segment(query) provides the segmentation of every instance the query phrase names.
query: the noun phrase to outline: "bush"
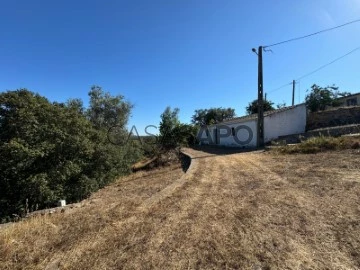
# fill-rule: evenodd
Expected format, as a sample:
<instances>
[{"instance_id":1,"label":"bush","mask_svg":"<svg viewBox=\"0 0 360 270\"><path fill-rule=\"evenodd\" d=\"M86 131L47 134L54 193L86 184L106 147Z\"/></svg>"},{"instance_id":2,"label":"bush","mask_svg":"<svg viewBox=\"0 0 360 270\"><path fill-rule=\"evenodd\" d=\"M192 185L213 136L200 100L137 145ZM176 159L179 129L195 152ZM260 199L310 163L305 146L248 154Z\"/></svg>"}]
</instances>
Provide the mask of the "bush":
<instances>
[{"instance_id":1,"label":"bush","mask_svg":"<svg viewBox=\"0 0 360 270\"><path fill-rule=\"evenodd\" d=\"M24 214L29 211L53 206L60 199L66 199L69 203L79 201L87 197L93 192L114 180L116 176L127 174L130 170L130 164L139 158L140 153L131 146L117 147L107 142L106 129L98 129L87 118L78 107L57 103L50 103L47 99L25 89L15 91L10 91L0 94L0 169L1 173L0 184L0 218L6 220L13 214Z\"/></svg>"},{"instance_id":2,"label":"bush","mask_svg":"<svg viewBox=\"0 0 360 270\"><path fill-rule=\"evenodd\" d=\"M178 116L179 111L178 107L173 110L169 107L167 107L161 116L160 129L160 135L159 142L160 146L166 150L175 148L183 146L187 146L192 145L196 143L196 136L198 131L198 127L193 125L185 124L180 123Z\"/></svg>"}]
</instances>

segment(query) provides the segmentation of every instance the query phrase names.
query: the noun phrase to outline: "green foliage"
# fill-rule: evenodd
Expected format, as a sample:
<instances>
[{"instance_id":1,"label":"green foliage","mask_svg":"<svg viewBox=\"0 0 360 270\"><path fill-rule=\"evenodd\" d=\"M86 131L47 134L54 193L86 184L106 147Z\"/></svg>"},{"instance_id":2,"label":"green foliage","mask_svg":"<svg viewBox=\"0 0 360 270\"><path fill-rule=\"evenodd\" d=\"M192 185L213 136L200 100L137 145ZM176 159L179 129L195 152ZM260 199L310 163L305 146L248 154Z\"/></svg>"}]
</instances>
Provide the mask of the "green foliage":
<instances>
[{"instance_id":1,"label":"green foliage","mask_svg":"<svg viewBox=\"0 0 360 270\"><path fill-rule=\"evenodd\" d=\"M194 145L196 142L196 136L198 132L198 126L191 125L189 124L185 124L181 123L174 128L172 133L175 141L178 146L185 146Z\"/></svg>"},{"instance_id":2,"label":"green foliage","mask_svg":"<svg viewBox=\"0 0 360 270\"><path fill-rule=\"evenodd\" d=\"M355 149L360 147L360 143L359 137L338 137L322 136L317 137L313 137L301 142L301 143L295 145L291 145L283 146L277 149L279 152L288 154L301 153L307 154L312 153L316 153L329 150Z\"/></svg>"},{"instance_id":3,"label":"green foliage","mask_svg":"<svg viewBox=\"0 0 360 270\"><path fill-rule=\"evenodd\" d=\"M75 202L85 198L98 189L113 181L115 177L129 172L130 164L139 158L140 152L131 145L121 148L108 143L106 137L106 127L110 122L110 115L115 111L118 115L117 120L121 119L121 123L126 123L129 112L128 104L122 104L117 98L115 106L104 106L100 114L92 118L93 123L86 118L81 100L71 100L65 104L51 103L45 98L24 89L9 91L0 94L0 169L1 173L0 184L0 219L13 214L23 214L25 210L25 202L28 201L29 210L53 206L60 199L65 199L69 202ZM107 98L114 101L110 95L104 95L101 104L107 104ZM98 107L98 103L92 103L89 113ZM116 105L123 110L117 110ZM97 121L101 118L107 120ZM123 111L126 115L120 115Z\"/></svg>"},{"instance_id":4,"label":"green foliage","mask_svg":"<svg viewBox=\"0 0 360 270\"><path fill-rule=\"evenodd\" d=\"M337 98L346 96L350 94L349 92L339 92L337 87L334 84L333 86L321 87L315 84L311 86L311 88L310 93L306 96L305 101L308 108L311 112L315 112L320 110L325 110L327 106L337 107L342 103L337 100Z\"/></svg>"},{"instance_id":5,"label":"green foliage","mask_svg":"<svg viewBox=\"0 0 360 270\"><path fill-rule=\"evenodd\" d=\"M131 111L133 105L125 101L123 96L120 95L116 96L111 96L108 92L104 92L101 87L93 85L89 93L90 99L90 107L87 111L87 114L90 120L98 130L103 128L108 129L116 125L123 127L125 127Z\"/></svg>"},{"instance_id":6,"label":"green foliage","mask_svg":"<svg viewBox=\"0 0 360 270\"><path fill-rule=\"evenodd\" d=\"M192 120L191 120L193 124L201 126L204 125L209 125L218 123L227 120L231 119L235 117L235 110L231 108L222 108L221 107L217 108L203 109L195 110L195 114L192 116Z\"/></svg>"},{"instance_id":7,"label":"green foliage","mask_svg":"<svg viewBox=\"0 0 360 270\"><path fill-rule=\"evenodd\" d=\"M153 156L158 156L161 152L161 146L159 143L159 138L156 136L140 136L141 142L140 142L137 137L135 141L134 139L134 143L138 144L139 148L141 148L142 152L144 157L151 158L155 157Z\"/></svg>"},{"instance_id":8,"label":"green foliage","mask_svg":"<svg viewBox=\"0 0 360 270\"><path fill-rule=\"evenodd\" d=\"M246 113L249 115L258 113L258 103L257 99L249 103L247 107L246 108ZM276 109L272 106L275 104L271 101L267 100L263 100L263 104L264 112L266 111L270 111Z\"/></svg>"},{"instance_id":9,"label":"green foliage","mask_svg":"<svg viewBox=\"0 0 360 270\"><path fill-rule=\"evenodd\" d=\"M187 124L181 124L178 118L179 109L177 107L173 110L168 106L161 115L160 130L160 144L163 148L168 149L175 148L179 146L183 146L188 145L195 143L197 131L197 127Z\"/></svg>"},{"instance_id":10,"label":"green foliage","mask_svg":"<svg viewBox=\"0 0 360 270\"><path fill-rule=\"evenodd\" d=\"M173 129L179 125L180 123L179 119L178 118L179 110L178 108L174 108L172 111L171 107L167 107L161 115L160 118L161 116L160 128L159 128L161 137L162 136L170 136Z\"/></svg>"},{"instance_id":11,"label":"green foliage","mask_svg":"<svg viewBox=\"0 0 360 270\"><path fill-rule=\"evenodd\" d=\"M160 129L160 141L162 146L166 148L172 148L176 147L178 143L176 138L175 129L177 129L178 125L180 125L180 122L178 118L179 109L177 108L171 109L171 107L167 107L161 115L161 119L160 126L159 131Z\"/></svg>"},{"instance_id":12,"label":"green foliage","mask_svg":"<svg viewBox=\"0 0 360 270\"><path fill-rule=\"evenodd\" d=\"M66 102L66 106L70 109L74 110L81 114L84 114L85 110L84 106L83 105L83 101L80 99L76 98L74 99L70 99Z\"/></svg>"}]
</instances>

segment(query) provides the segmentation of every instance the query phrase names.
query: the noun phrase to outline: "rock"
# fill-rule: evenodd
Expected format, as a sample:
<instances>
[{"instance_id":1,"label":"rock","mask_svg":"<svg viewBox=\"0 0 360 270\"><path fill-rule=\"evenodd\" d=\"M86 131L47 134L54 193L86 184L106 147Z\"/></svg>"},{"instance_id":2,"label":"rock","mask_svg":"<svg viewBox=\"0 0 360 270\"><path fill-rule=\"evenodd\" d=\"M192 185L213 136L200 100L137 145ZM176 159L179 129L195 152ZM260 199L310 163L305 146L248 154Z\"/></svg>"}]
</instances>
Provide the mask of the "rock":
<instances>
[{"instance_id":1,"label":"rock","mask_svg":"<svg viewBox=\"0 0 360 270\"><path fill-rule=\"evenodd\" d=\"M60 265L60 259L58 259L60 258L56 259L51 262L46 266L45 270L58 270Z\"/></svg>"}]
</instances>

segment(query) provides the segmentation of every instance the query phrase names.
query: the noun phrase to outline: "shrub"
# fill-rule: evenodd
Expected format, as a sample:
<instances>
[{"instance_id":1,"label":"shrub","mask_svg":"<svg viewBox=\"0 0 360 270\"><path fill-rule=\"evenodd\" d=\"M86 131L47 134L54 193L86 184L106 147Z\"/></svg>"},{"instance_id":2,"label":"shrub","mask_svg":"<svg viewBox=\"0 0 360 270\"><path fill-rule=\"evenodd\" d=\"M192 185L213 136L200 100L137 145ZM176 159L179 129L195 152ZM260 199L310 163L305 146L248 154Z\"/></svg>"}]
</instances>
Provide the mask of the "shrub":
<instances>
[{"instance_id":1,"label":"shrub","mask_svg":"<svg viewBox=\"0 0 360 270\"><path fill-rule=\"evenodd\" d=\"M317 137L313 137L301 142L301 143L294 145L290 145L282 146L276 149L278 152L291 154L296 153L314 153L331 150L351 149L355 149L360 146L359 137L338 137L322 136Z\"/></svg>"},{"instance_id":2,"label":"shrub","mask_svg":"<svg viewBox=\"0 0 360 270\"><path fill-rule=\"evenodd\" d=\"M69 202L74 202L84 199L92 193L115 179L115 177L129 172L131 164L139 157L140 153L131 146L119 147L109 144L106 135L106 129L97 128L82 112L79 106L73 102L71 106L59 103L51 103L47 99L25 89L14 91L8 91L0 94L0 167L1 174L0 183L0 218L6 220L13 214L24 214L29 209L39 209L53 206L60 199L65 199Z\"/></svg>"}]
</instances>

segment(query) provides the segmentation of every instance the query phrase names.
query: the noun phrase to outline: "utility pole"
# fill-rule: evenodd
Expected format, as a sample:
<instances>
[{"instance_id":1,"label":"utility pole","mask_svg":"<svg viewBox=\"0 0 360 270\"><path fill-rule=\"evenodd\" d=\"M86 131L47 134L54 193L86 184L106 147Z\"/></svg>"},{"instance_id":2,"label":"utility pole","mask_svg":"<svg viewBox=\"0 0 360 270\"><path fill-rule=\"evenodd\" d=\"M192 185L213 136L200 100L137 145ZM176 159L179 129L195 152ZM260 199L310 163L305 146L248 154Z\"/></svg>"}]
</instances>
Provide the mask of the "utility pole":
<instances>
[{"instance_id":1,"label":"utility pole","mask_svg":"<svg viewBox=\"0 0 360 270\"><path fill-rule=\"evenodd\" d=\"M293 80L293 84L292 97L292 106L294 106L295 96L295 80Z\"/></svg>"},{"instance_id":2,"label":"utility pole","mask_svg":"<svg viewBox=\"0 0 360 270\"><path fill-rule=\"evenodd\" d=\"M258 52L258 111L257 132L257 147L260 148L264 146L264 125L263 104L263 64L262 57L263 47L259 45Z\"/></svg>"},{"instance_id":3,"label":"utility pole","mask_svg":"<svg viewBox=\"0 0 360 270\"><path fill-rule=\"evenodd\" d=\"M264 97L265 103L267 100L267 92L266 94L265 92Z\"/></svg>"}]
</instances>

